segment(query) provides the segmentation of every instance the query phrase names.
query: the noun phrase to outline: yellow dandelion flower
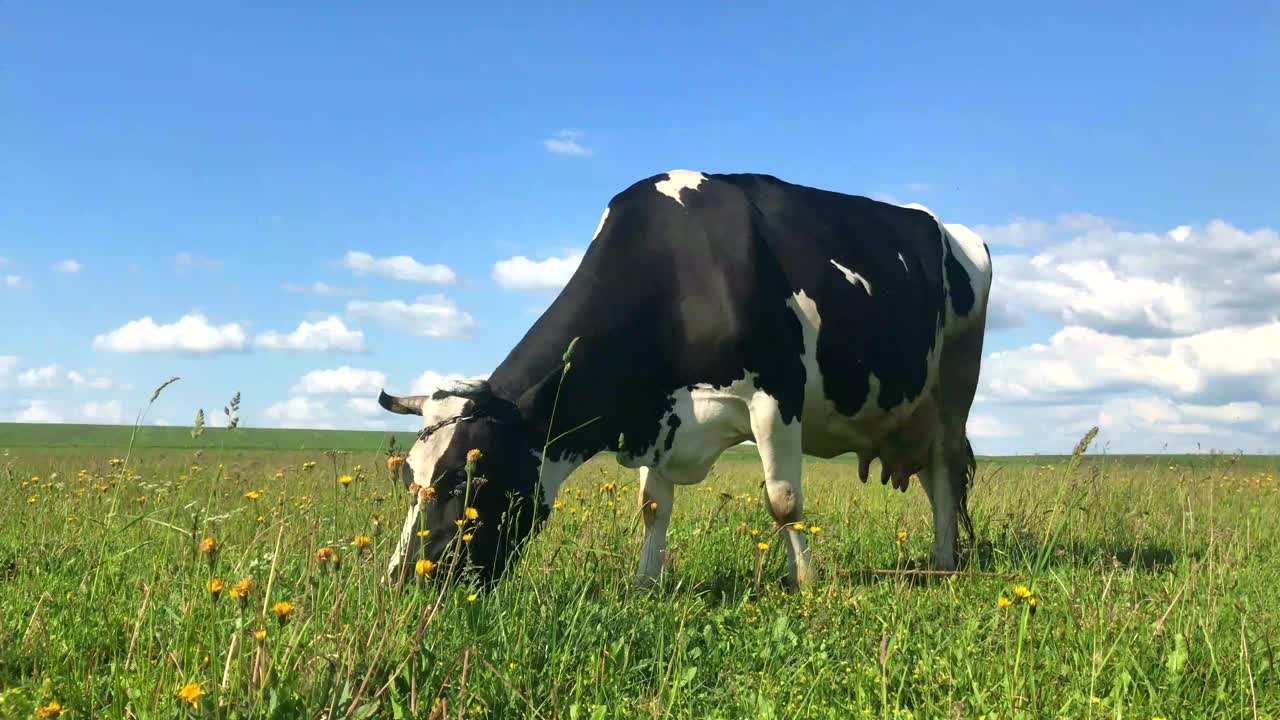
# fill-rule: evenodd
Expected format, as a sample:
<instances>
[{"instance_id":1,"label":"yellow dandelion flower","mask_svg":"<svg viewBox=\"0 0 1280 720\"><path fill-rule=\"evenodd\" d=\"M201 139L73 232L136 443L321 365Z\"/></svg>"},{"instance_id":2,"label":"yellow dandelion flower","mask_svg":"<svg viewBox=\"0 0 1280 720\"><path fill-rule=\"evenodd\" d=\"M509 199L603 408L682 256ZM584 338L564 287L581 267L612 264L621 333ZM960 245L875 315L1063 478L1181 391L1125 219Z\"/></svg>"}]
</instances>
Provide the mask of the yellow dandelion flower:
<instances>
[{"instance_id":1,"label":"yellow dandelion flower","mask_svg":"<svg viewBox=\"0 0 1280 720\"><path fill-rule=\"evenodd\" d=\"M330 563L337 565L340 561L339 555L331 547L325 546L317 550L316 558L317 562L323 566Z\"/></svg>"},{"instance_id":2,"label":"yellow dandelion flower","mask_svg":"<svg viewBox=\"0 0 1280 720\"><path fill-rule=\"evenodd\" d=\"M474 602L477 600L478 596L476 593L472 593L467 596L467 601L470 602Z\"/></svg>"},{"instance_id":3,"label":"yellow dandelion flower","mask_svg":"<svg viewBox=\"0 0 1280 720\"><path fill-rule=\"evenodd\" d=\"M653 501L649 503L649 509L652 510L656 511L658 507L658 503L655 501Z\"/></svg>"},{"instance_id":4,"label":"yellow dandelion flower","mask_svg":"<svg viewBox=\"0 0 1280 720\"><path fill-rule=\"evenodd\" d=\"M207 586L210 593L215 599L219 597L225 586L224 582L221 578L215 577L210 579Z\"/></svg>"},{"instance_id":5,"label":"yellow dandelion flower","mask_svg":"<svg viewBox=\"0 0 1280 720\"><path fill-rule=\"evenodd\" d=\"M803 522L796 522L792 524L793 529L797 531L802 532L806 530L806 524Z\"/></svg>"},{"instance_id":6,"label":"yellow dandelion flower","mask_svg":"<svg viewBox=\"0 0 1280 720\"><path fill-rule=\"evenodd\" d=\"M58 700L53 700L45 705L38 708L35 715L39 718L57 718L62 714L63 707Z\"/></svg>"},{"instance_id":7,"label":"yellow dandelion flower","mask_svg":"<svg viewBox=\"0 0 1280 720\"><path fill-rule=\"evenodd\" d=\"M823 527L814 525L809 528L810 533L815 535L822 532Z\"/></svg>"},{"instance_id":8,"label":"yellow dandelion flower","mask_svg":"<svg viewBox=\"0 0 1280 720\"><path fill-rule=\"evenodd\" d=\"M562 500L555 500L553 504L553 510L559 510L563 508L564 504Z\"/></svg>"},{"instance_id":9,"label":"yellow dandelion flower","mask_svg":"<svg viewBox=\"0 0 1280 720\"><path fill-rule=\"evenodd\" d=\"M1028 603L1030 607L1033 611L1038 607L1039 602L1038 597L1032 596L1028 598Z\"/></svg>"},{"instance_id":10,"label":"yellow dandelion flower","mask_svg":"<svg viewBox=\"0 0 1280 720\"><path fill-rule=\"evenodd\" d=\"M467 507L465 510L465 517L470 520L477 520L479 516L478 510L473 507Z\"/></svg>"},{"instance_id":11,"label":"yellow dandelion flower","mask_svg":"<svg viewBox=\"0 0 1280 720\"><path fill-rule=\"evenodd\" d=\"M34 495L31 496L27 498L27 503L30 504L36 504L38 501L38 496Z\"/></svg>"},{"instance_id":12,"label":"yellow dandelion flower","mask_svg":"<svg viewBox=\"0 0 1280 720\"><path fill-rule=\"evenodd\" d=\"M757 547L759 551L766 551L769 547L768 543L762 541L757 543Z\"/></svg>"},{"instance_id":13,"label":"yellow dandelion flower","mask_svg":"<svg viewBox=\"0 0 1280 720\"><path fill-rule=\"evenodd\" d=\"M244 492L244 497L252 501L255 501L261 498L262 494L258 491L254 490L251 490L245 493Z\"/></svg>"},{"instance_id":14,"label":"yellow dandelion flower","mask_svg":"<svg viewBox=\"0 0 1280 720\"><path fill-rule=\"evenodd\" d=\"M998 599L997 603L998 607L1002 609L1007 608L1012 604L1010 600L1005 596L1001 595Z\"/></svg>"},{"instance_id":15,"label":"yellow dandelion flower","mask_svg":"<svg viewBox=\"0 0 1280 720\"><path fill-rule=\"evenodd\" d=\"M231 597L243 606L247 603L248 597L253 585L253 580L250 576L249 578L243 578L234 585L229 592Z\"/></svg>"},{"instance_id":16,"label":"yellow dandelion flower","mask_svg":"<svg viewBox=\"0 0 1280 720\"><path fill-rule=\"evenodd\" d=\"M202 554L210 555L214 553L218 550L218 541L212 536L207 536L200 543L199 549Z\"/></svg>"},{"instance_id":17,"label":"yellow dandelion flower","mask_svg":"<svg viewBox=\"0 0 1280 720\"><path fill-rule=\"evenodd\" d=\"M372 539L367 535L356 535L351 543L359 549L363 549L370 545Z\"/></svg>"},{"instance_id":18,"label":"yellow dandelion flower","mask_svg":"<svg viewBox=\"0 0 1280 720\"><path fill-rule=\"evenodd\" d=\"M263 629L259 629L254 632L254 636L256 640L262 641L267 638L267 631L264 627Z\"/></svg>"},{"instance_id":19,"label":"yellow dandelion flower","mask_svg":"<svg viewBox=\"0 0 1280 720\"><path fill-rule=\"evenodd\" d=\"M415 565L415 571L417 575L424 576L433 572L437 565L433 561L424 558L417 561Z\"/></svg>"},{"instance_id":20,"label":"yellow dandelion flower","mask_svg":"<svg viewBox=\"0 0 1280 720\"><path fill-rule=\"evenodd\" d=\"M483 454L478 448L473 448L466 453L466 461L471 464L474 464L483 458Z\"/></svg>"},{"instance_id":21,"label":"yellow dandelion flower","mask_svg":"<svg viewBox=\"0 0 1280 720\"><path fill-rule=\"evenodd\" d=\"M1014 590L1014 594L1017 598L1022 599L1028 598L1031 594L1028 588L1022 585L1017 585Z\"/></svg>"},{"instance_id":22,"label":"yellow dandelion flower","mask_svg":"<svg viewBox=\"0 0 1280 720\"><path fill-rule=\"evenodd\" d=\"M897 539L897 544L901 545L905 544L908 536L906 530L902 531L899 531Z\"/></svg>"},{"instance_id":23,"label":"yellow dandelion flower","mask_svg":"<svg viewBox=\"0 0 1280 720\"><path fill-rule=\"evenodd\" d=\"M286 474L282 471L277 471L274 475L275 479L284 479Z\"/></svg>"},{"instance_id":24,"label":"yellow dandelion flower","mask_svg":"<svg viewBox=\"0 0 1280 720\"><path fill-rule=\"evenodd\" d=\"M463 534L461 538L464 543L468 543L472 541L473 537L472 533L468 532Z\"/></svg>"},{"instance_id":25,"label":"yellow dandelion flower","mask_svg":"<svg viewBox=\"0 0 1280 720\"><path fill-rule=\"evenodd\" d=\"M459 519L454 521L456 525L460 528L464 525L466 521L463 519Z\"/></svg>"},{"instance_id":26,"label":"yellow dandelion flower","mask_svg":"<svg viewBox=\"0 0 1280 720\"><path fill-rule=\"evenodd\" d=\"M339 477L338 480L339 483L344 486L349 486L353 481L353 477L348 474L344 474Z\"/></svg>"},{"instance_id":27,"label":"yellow dandelion flower","mask_svg":"<svg viewBox=\"0 0 1280 720\"><path fill-rule=\"evenodd\" d=\"M273 605L272 609L280 623L283 624L288 621L289 617L295 612L296 608L293 604L287 601L281 601Z\"/></svg>"},{"instance_id":28,"label":"yellow dandelion flower","mask_svg":"<svg viewBox=\"0 0 1280 720\"><path fill-rule=\"evenodd\" d=\"M759 536L760 532L759 529L754 528L750 530L750 534L754 537Z\"/></svg>"},{"instance_id":29,"label":"yellow dandelion flower","mask_svg":"<svg viewBox=\"0 0 1280 720\"><path fill-rule=\"evenodd\" d=\"M417 535L420 538L425 538L429 536L431 532L429 529L418 530Z\"/></svg>"},{"instance_id":30,"label":"yellow dandelion flower","mask_svg":"<svg viewBox=\"0 0 1280 720\"><path fill-rule=\"evenodd\" d=\"M193 708L197 708L199 699L207 694L205 690L201 687L199 683L188 683L178 691L177 696L180 701L189 703Z\"/></svg>"},{"instance_id":31,"label":"yellow dandelion flower","mask_svg":"<svg viewBox=\"0 0 1280 720\"><path fill-rule=\"evenodd\" d=\"M386 462L388 469L394 471L400 467L406 462L404 456L394 455L388 457Z\"/></svg>"}]
</instances>

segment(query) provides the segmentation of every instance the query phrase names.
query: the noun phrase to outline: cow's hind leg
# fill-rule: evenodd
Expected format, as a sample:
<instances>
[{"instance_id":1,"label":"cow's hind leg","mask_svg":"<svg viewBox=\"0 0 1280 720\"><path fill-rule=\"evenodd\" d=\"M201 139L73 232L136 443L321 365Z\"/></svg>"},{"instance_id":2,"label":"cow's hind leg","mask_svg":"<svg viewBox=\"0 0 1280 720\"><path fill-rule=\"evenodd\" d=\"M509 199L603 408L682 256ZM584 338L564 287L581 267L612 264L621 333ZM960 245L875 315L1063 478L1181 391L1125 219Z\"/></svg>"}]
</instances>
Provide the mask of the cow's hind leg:
<instances>
[{"instance_id":1,"label":"cow's hind leg","mask_svg":"<svg viewBox=\"0 0 1280 720\"><path fill-rule=\"evenodd\" d=\"M811 586L817 579L810 564L809 553L804 532L796 529L793 524L803 520L801 423L798 417L789 424L783 422L777 401L763 392L757 392L750 403L750 422L763 465L766 499L770 513L778 524L788 552L788 581L791 587L801 589Z\"/></svg>"},{"instance_id":2,"label":"cow's hind leg","mask_svg":"<svg viewBox=\"0 0 1280 720\"><path fill-rule=\"evenodd\" d=\"M930 452L929 465L921 474L922 483L932 507L934 524L934 566L941 570L955 570L958 562L957 546L959 525L963 524L970 539L974 533L967 509L968 489L972 481L974 465L972 452L967 439L962 433L943 433L934 442Z\"/></svg>"}]
</instances>

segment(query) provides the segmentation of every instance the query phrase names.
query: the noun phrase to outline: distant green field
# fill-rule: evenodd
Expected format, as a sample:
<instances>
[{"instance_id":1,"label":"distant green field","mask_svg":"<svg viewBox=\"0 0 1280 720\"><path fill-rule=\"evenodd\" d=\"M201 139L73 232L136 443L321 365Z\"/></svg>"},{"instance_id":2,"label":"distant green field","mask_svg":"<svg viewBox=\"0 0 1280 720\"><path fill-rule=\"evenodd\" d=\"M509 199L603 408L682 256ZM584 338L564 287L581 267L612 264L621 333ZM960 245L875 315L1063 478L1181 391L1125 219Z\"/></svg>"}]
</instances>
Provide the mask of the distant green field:
<instances>
[{"instance_id":1,"label":"distant green field","mask_svg":"<svg viewBox=\"0 0 1280 720\"><path fill-rule=\"evenodd\" d=\"M137 429L134 447L164 449L214 449L219 448L240 450L261 449L283 450L332 449L360 451L382 449L395 435L397 445L406 447L412 443L415 434L408 432L246 428L231 430L223 428L205 428L201 436L193 438L189 427L160 426L142 426ZM127 448L134 430L132 426L112 425L26 423L0 423L0 447Z\"/></svg>"}]
</instances>

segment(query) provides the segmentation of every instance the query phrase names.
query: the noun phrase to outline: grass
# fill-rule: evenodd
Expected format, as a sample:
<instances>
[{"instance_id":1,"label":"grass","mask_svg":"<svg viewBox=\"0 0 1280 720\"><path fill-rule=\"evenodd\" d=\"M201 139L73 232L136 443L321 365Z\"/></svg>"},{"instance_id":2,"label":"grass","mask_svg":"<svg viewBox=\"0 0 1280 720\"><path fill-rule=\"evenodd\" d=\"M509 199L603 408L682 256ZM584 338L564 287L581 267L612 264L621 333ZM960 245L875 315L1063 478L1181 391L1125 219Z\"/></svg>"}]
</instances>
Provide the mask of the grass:
<instances>
[{"instance_id":1,"label":"grass","mask_svg":"<svg viewBox=\"0 0 1280 720\"><path fill-rule=\"evenodd\" d=\"M325 454L312 436L241 429L224 436L207 429L196 448L158 447L142 434L123 467L127 441L95 447L77 428L48 428L61 434L55 448L27 446L5 434L0 456L0 717L29 717L56 700L64 718L509 717L578 718L1275 718L1280 711L1280 474L1276 458L1176 457L981 460L972 508L982 546L968 573L944 578L899 572L928 564L933 538L928 504L916 482L907 495L858 481L850 463L813 461L805 465L806 510L823 582L814 593L787 594L780 585L786 558L760 499L760 471L749 449L728 455L702 486L677 492L665 582L652 594L631 588L641 532L635 509L635 475L603 457L578 470L562 492L563 503L513 574L490 593L422 584L395 595L378 584L407 505L385 468L384 434L349 451ZM254 583L243 606L229 596L234 583L250 576ZM271 609L281 600L296 607L282 622ZM337 551L339 564L317 560L322 546ZM1038 601L1035 610L1014 591L1021 585ZM206 536L218 541L215 555L200 552ZM217 598L207 588L215 576L225 583ZM296 443L317 449L253 450ZM362 552L351 544L358 534L372 540Z\"/></svg>"}]
</instances>

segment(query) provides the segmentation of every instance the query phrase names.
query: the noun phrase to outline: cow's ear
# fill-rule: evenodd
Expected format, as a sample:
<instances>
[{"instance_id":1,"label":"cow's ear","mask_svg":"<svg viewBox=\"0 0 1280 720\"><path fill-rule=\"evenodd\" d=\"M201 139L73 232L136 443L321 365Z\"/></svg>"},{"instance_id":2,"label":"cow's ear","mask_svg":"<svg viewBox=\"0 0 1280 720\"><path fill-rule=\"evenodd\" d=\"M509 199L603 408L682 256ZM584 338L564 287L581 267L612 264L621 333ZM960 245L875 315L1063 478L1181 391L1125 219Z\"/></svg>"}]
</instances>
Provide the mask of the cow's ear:
<instances>
[{"instance_id":1,"label":"cow's ear","mask_svg":"<svg viewBox=\"0 0 1280 720\"><path fill-rule=\"evenodd\" d=\"M478 407L483 407L492 396L491 388L487 380L465 380L463 381L456 381L446 386L441 387L432 393L432 398L438 400L448 397L458 397L472 401Z\"/></svg>"}]
</instances>

